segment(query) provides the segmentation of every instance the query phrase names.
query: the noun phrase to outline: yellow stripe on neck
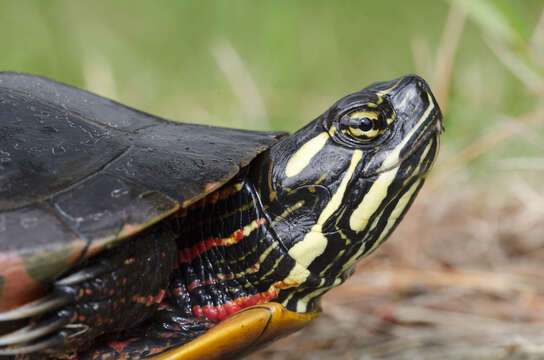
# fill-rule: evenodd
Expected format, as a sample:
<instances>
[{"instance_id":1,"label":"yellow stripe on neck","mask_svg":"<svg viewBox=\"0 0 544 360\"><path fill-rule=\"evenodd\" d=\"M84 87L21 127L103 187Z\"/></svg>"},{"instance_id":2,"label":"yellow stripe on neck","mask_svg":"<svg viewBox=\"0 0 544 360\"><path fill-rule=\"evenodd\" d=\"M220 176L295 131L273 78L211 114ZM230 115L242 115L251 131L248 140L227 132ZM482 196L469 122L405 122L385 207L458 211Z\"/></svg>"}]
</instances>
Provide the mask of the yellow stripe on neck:
<instances>
[{"instance_id":1,"label":"yellow stripe on neck","mask_svg":"<svg viewBox=\"0 0 544 360\"><path fill-rule=\"evenodd\" d=\"M289 251L289 255L304 267L308 267L312 261L322 254L326 247L327 243L327 239L322 233L322 227L324 224L340 206L347 188L347 185L353 174L358 164L362 158L362 150L355 150L351 159L350 165L345 174L336 192L331 198L321 213L316 223L300 242L296 243Z\"/></svg>"}]
</instances>

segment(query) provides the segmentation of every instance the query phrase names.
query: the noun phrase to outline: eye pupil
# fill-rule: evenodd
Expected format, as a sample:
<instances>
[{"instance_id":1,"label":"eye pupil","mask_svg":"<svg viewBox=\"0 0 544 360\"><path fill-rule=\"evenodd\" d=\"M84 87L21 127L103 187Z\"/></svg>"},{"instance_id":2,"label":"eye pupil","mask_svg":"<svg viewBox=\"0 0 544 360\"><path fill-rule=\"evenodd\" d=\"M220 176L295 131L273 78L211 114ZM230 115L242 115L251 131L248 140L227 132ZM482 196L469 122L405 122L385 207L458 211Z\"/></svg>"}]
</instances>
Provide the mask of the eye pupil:
<instances>
[{"instance_id":1,"label":"eye pupil","mask_svg":"<svg viewBox=\"0 0 544 360\"><path fill-rule=\"evenodd\" d=\"M372 128L372 122L370 119L366 118L360 118L359 121L360 121L359 126L358 126L360 130L365 131L370 131Z\"/></svg>"}]
</instances>

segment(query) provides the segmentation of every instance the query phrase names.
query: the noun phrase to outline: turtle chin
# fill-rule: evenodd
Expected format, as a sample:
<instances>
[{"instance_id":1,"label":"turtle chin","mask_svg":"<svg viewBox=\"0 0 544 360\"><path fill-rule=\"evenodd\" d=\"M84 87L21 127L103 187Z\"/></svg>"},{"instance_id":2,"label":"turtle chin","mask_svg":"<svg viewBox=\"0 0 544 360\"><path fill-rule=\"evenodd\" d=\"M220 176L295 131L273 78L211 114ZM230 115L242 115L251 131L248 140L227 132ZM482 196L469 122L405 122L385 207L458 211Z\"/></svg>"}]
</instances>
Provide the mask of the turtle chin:
<instances>
[{"instance_id":1,"label":"turtle chin","mask_svg":"<svg viewBox=\"0 0 544 360\"><path fill-rule=\"evenodd\" d=\"M428 174L431 169L438 154L440 143L439 133L436 131L431 131L424 136L421 141L417 142L407 154L404 159L400 160L399 168L404 169L407 174L404 178L405 179L411 178L416 179L424 177ZM399 177L403 180L402 171ZM414 171L409 172L410 168Z\"/></svg>"}]
</instances>

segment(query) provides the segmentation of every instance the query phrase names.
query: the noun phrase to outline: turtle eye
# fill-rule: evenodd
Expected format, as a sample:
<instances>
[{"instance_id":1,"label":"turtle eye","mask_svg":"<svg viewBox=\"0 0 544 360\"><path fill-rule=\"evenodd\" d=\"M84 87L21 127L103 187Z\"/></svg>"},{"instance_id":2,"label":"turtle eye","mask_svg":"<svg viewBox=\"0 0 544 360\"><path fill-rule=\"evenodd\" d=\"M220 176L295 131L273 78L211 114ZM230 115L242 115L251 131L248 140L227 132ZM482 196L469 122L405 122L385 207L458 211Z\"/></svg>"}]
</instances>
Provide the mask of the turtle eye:
<instances>
[{"instance_id":1,"label":"turtle eye","mask_svg":"<svg viewBox=\"0 0 544 360\"><path fill-rule=\"evenodd\" d=\"M378 112L374 111L353 111L342 116L340 120L340 125L341 131L345 134L347 134L356 140L361 141L369 141L376 138L385 132L387 125Z\"/></svg>"}]
</instances>

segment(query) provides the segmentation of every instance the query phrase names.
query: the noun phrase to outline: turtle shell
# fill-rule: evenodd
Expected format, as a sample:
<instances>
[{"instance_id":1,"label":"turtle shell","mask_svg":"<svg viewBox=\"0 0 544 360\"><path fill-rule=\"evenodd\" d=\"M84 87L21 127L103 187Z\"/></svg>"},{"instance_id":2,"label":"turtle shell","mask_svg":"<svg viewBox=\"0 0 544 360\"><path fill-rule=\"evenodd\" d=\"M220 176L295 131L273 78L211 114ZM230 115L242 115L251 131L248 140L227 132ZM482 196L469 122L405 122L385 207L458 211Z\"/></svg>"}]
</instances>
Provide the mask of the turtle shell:
<instances>
[{"instance_id":1,"label":"turtle shell","mask_svg":"<svg viewBox=\"0 0 544 360\"><path fill-rule=\"evenodd\" d=\"M5 311L27 302L40 295L45 285L82 260L136 233L214 191L234 176L260 153L276 142L284 133L246 131L168 121L128 107L80 89L36 76L13 73L0 73L0 265L0 311Z\"/></svg>"}]
</instances>

